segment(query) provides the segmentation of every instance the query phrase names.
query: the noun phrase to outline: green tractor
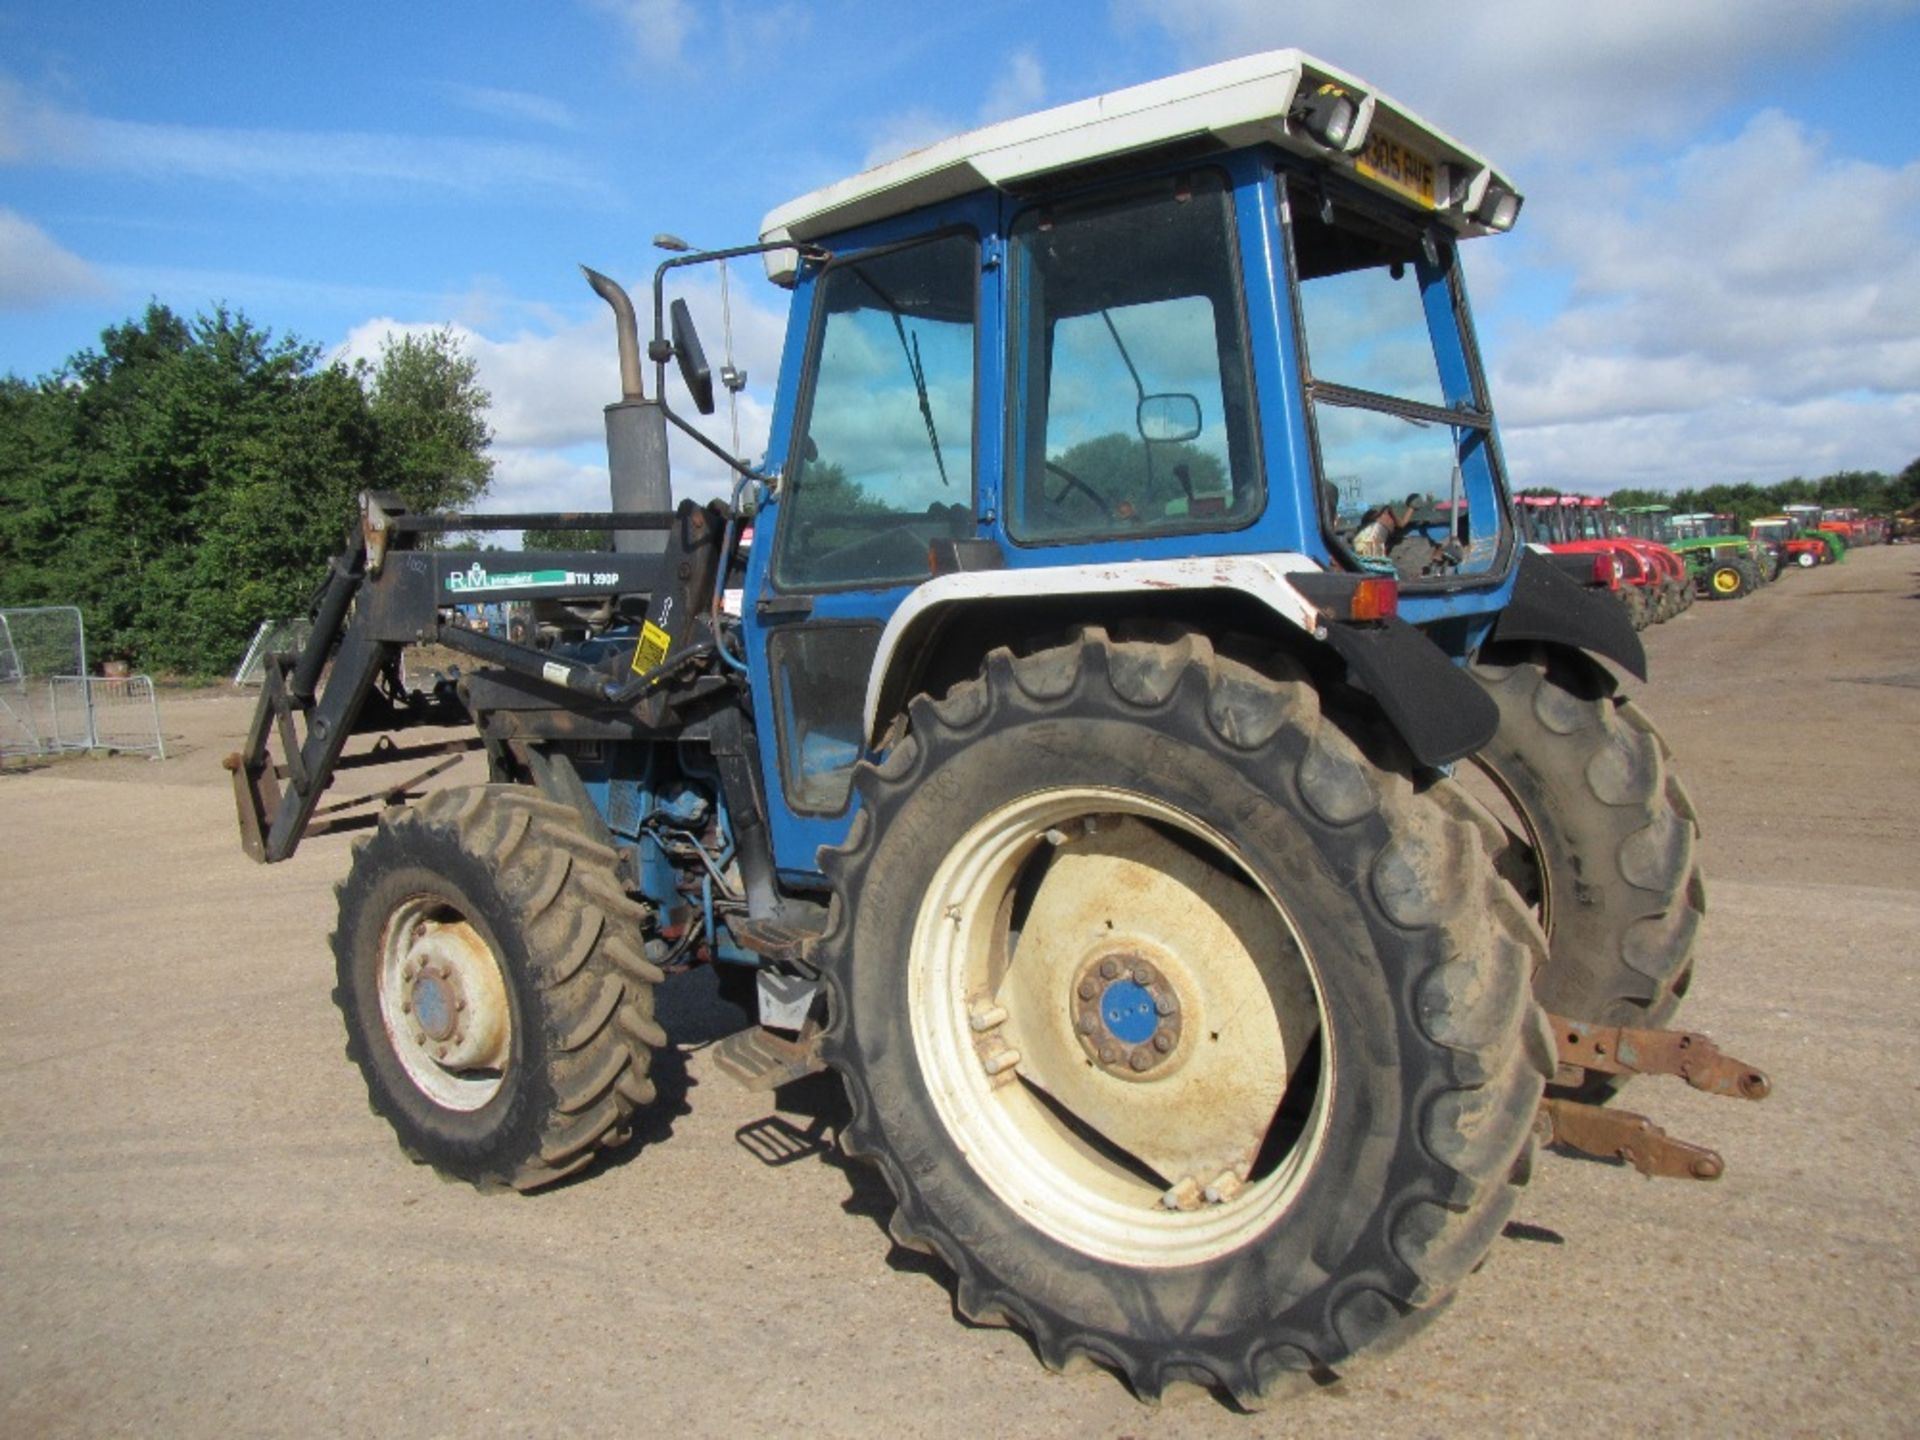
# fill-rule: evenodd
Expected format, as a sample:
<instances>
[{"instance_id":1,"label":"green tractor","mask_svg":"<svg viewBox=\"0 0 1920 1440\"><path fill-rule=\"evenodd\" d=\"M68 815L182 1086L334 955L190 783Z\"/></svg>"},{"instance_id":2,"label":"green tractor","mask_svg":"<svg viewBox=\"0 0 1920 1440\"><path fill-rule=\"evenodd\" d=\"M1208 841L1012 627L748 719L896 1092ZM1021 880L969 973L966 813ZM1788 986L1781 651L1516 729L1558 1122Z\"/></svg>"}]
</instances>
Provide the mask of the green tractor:
<instances>
[{"instance_id":1,"label":"green tractor","mask_svg":"<svg viewBox=\"0 0 1920 1440\"><path fill-rule=\"evenodd\" d=\"M1751 593L1772 579L1773 566L1756 558L1756 550L1765 551L1746 535L1738 531L1733 517L1704 512L1672 515L1675 538L1670 547L1685 560L1698 593L1713 600L1738 599Z\"/></svg>"}]
</instances>

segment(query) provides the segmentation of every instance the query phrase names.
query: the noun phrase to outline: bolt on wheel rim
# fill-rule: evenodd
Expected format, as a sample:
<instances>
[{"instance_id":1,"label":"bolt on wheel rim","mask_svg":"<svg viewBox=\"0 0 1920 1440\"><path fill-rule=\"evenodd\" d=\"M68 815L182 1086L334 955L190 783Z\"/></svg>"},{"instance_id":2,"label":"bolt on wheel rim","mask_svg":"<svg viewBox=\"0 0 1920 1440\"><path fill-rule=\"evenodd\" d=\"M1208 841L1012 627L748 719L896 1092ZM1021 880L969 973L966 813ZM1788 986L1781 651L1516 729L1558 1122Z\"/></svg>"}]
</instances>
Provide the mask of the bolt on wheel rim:
<instances>
[{"instance_id":1,"label":"bolt on wheel rim","mask_svg":"<svg viewBox=\"0 0 1920 1440\"><path fill-rule=\"evenodd\" d=\"M429 1099L443 1108L466 1112L480 1109L496 1096L503 1082L511 1049L512 1025L504 974L490 946L456 908L434 896L413 896L396 907L383 930L378 981L380 1013L392 1051L413 1084Z\"/></svg>"},{"instance_id":2,"label":"bolt on wheel rim","mask_svg":"<svg viewBox=\"0 0 1920 1440\"><path fill-rule=\"evenodd\" d=\"M1216 833L1172 806L1129 792L1089 787L1028 795L980 820L942 861L917 915L907 990L916 1057L944 1126L980 1177L1014 1212L1074 1250L1118 1263L1160 1268L1197 1263L1231 1252L1270 1226L1299 1193L1325 1136L1334 1069L1321 992L1310 957L1287 913Z\"/></svg>"}]
</instances>

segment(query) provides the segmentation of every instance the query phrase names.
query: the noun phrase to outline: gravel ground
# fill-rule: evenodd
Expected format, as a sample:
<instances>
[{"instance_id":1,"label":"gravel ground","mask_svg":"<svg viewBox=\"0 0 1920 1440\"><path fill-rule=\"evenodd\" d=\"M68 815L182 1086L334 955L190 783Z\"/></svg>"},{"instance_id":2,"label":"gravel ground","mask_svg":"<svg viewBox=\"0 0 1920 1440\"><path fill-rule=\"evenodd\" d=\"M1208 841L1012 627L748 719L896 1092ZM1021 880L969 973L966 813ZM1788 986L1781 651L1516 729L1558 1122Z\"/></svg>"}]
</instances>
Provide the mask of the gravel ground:
<instances>
[{"instance_id":1,"label":"gravel ground","mask_svg":"<svg viewBox=\"0 0 1920 1440\"><path fill-rule=\"evenodd\" d=\"M1736 603L1706 604L1647 634L1655 678L1640 697L1670 738L1704 821L1710 912L1685 1020L1773 1074L1776 1095L1762 1106L1706 1098L1671 1082L1636 1086L1635 1101L1674 1133L1715 1143L1730 1165L1719 1184L1651 1183L1615 1166L1548 1156L1484 1269L1418 1340L1332 1384L1250 1417L1190 1390L1149 1409L1107 1374L1046 1375L1018 1334L959 1322L939 1267L889 1246L884 1189L824 1144L840 1114L836 1088L818 1080L769 1096L746 1093L717 1073L705 1046L730 1024L703 975L673 981L660 1000L680 1048L659 1062L669 1094L626 1155L583 1180L535 1197L481 1197L406 1162L342 1056L326 941L347 841L324 836L272 869L241 857L221 755L238 742L247 702L193 697L163 703L170 759L84 759L0 771L0 1434L574 1434L636 1429L732 1436L778 1426L807 1433L1177 1436L1536 1434L1573 1427L1768 1435L1911 1434L1920 1393L1920 1173L1908 1031L1919 1016L1914 945L1920 918L1920 548L1865 549ZM776 1166L755 1157L775 1134L797 1158Z\"/></svg>"}]
</instances>

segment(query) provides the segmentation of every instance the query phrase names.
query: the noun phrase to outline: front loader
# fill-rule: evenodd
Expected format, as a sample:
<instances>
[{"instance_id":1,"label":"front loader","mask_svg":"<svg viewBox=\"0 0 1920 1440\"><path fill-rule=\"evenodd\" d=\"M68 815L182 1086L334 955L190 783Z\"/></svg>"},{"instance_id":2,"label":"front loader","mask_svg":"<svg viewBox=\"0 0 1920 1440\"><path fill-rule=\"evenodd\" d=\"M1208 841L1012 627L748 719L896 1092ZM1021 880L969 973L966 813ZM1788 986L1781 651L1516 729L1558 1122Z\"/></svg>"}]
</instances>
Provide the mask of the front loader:
<instances>
[{"instance_id":1,"label":"front loader","mask_svg":"<svg viewBox=\"0 0 1920 1440\"><path fill-rule=\"evenodd\" d=\"M767 1087L831 1067L850 1100L839 1144L880 1167L897 1199L893 1235L952 1268L963 1314L1019 1325L1049 1367L1091 1358L1146 1395L1192 1380L1251 1403L1391 1338L1445 1298L1486 1256L1545 1138L1663 1174L1714 1178L1721 1159L1605 1102L1636 1071L1754 1100L1768 1082L1700 1037L1664 1030L1690 980L1703 897L1695 815L1662 738L1614 678L1645 660L1619 606L1572 583L1518 536L1457 246L1513 226L1522 198L1503 172L1363 82L1292 50L1240 59L961 135L779 207L755 244L669 260L654 275L649 343L623 290L592 276L616 314L623 396L608 412L614 508L598 515L417 515L372 494L319 599L312 645L275 660L233 778L248 853L279 862L318 829L371 826L340 892L336 995L373 1103L413 1158L482 1187L536 1188L589 1165L652 1099L653 987L693 964L716 964L761 1020L719 1047L722 1070ZM712 380L690 315L666 294L677 267L751 255L793 296L767 451L757 465L719 451L663 399L669 362L705 412ZM612 529L610 552L509 555L439 549L430 538L531 526ZM668 434L716 451L737 478L729 501L671 503ZM453 605L531 601L534 644L455 626ZM422 641L462 651L470 668L414 690L399 657ZM484 751L487 784L428 788L470 749ZM381 765L406 775L334 800L343 773ZM1360 531L1390 510L1384 554Z\"/></svg>"}]
</instances>

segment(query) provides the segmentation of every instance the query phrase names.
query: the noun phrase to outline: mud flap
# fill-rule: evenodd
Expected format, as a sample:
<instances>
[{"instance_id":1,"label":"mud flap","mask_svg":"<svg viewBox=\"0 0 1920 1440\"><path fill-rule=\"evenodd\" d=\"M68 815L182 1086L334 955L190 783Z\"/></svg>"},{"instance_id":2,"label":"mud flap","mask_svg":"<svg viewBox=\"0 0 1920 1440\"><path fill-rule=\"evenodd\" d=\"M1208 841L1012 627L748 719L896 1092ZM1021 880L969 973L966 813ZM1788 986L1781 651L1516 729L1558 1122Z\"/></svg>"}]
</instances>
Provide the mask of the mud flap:
<instances>
[{"instance_id":1,"label":"mud flap","mask_svg":"<svg viewBox=\"0 0 1920 1440\"><path fill-rule=\"evenodd\" d=\"M1594 591L1573 581L1550 561L1529 549L1522 553L1511 598L1496 620L1491 642L1542 641L1563 644L1610 659L1643 681L1647 675L1645 651L1623 607L1607 593Z\"/></svg>"},{"instance_id":2,"label":"mud flap","mask_svg":"<svg viewBox=\"0 0 1920 1440\"><path fill-rule=\"evenodd\" d=\"M1480 749L1495 735L1499 721L1498 709L1481 686L1415 627L1395 617L1377 623L1362 625L1335 623L1327 626L1327 642L1346 662L1349 680L1374 698L1421 765L1442 767Z\"/></svg>"}]
</instances>

